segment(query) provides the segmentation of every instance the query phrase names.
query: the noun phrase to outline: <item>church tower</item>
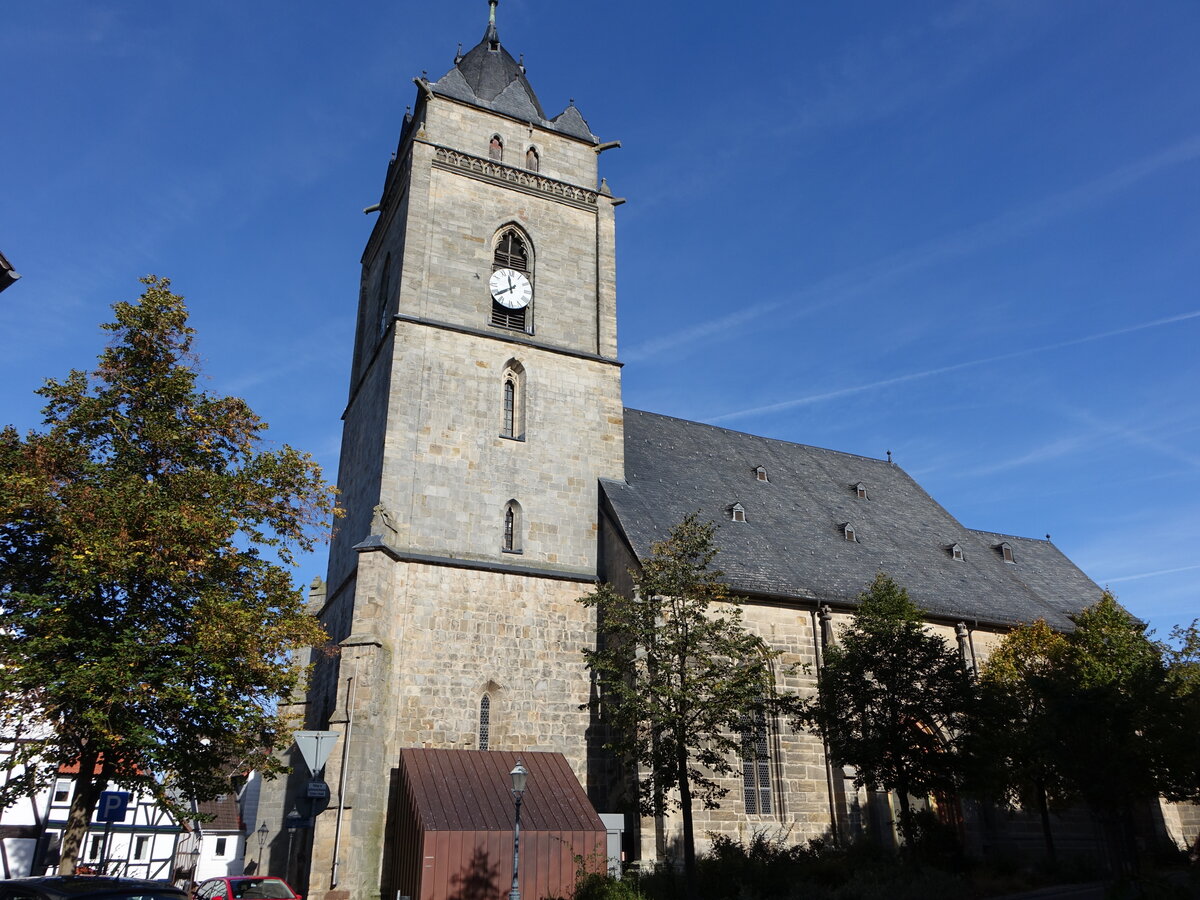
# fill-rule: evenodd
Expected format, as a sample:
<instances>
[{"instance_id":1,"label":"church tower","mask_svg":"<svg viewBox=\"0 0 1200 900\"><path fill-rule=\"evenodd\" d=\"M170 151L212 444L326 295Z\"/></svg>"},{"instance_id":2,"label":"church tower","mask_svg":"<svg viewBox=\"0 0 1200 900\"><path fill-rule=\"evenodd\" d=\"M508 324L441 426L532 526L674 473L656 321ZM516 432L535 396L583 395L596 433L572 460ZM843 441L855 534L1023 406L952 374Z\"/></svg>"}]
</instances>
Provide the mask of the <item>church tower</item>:
<instances>
[{"instance_id":1,"label":"church tower","mask_svg":"<svg viewBox=\"0 0 1200 900\"><path fill-rule=\"evenodd\" d=\"M317 659L308 704L308 727L341 733L325 774L334 796L315 820L307 894L314 898L375 898L388 893L389 790L402 747L561 751L586 786L589 677L580 651L595 643L595 622L575 599L591 590L597 577L599 478L623 479L623 418L616 340L614 207L619 203L598 178L598 156L605 148L574 105L548 119L524 71L500 41L493 0L485 37L437 81L418 78L416 104L406 117L362 260L358 316L338 478L345 518L336 524L321 620L341 653Z\"/></svg>"}]
</instances>

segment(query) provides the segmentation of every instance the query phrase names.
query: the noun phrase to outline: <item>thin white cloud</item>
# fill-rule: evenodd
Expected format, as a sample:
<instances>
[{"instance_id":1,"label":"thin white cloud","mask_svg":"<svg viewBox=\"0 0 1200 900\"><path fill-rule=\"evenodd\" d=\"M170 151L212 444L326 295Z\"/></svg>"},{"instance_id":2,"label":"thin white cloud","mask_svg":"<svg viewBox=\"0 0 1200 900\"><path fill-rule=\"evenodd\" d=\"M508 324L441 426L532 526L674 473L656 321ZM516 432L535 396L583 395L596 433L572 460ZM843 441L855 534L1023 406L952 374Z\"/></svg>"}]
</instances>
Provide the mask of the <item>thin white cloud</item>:
<instances>
[{"instance_id":1,"label":"thin white cloud","mask_svg":"<svg viewBox=\"0 0 1200 900\"><path fill-rule=\"evenodd\" d=\"M863 384L787 400L775 403L728 412L714 417L707 417L705 421L713 423L767 414L828 401L962 370L1085 344L1149 329L1200 318L1200 309L1186 313L1055 343L982 358L906 374Z\"/></svg>"},{"instance_id":2,"label":"thin white cloud","mask_svg":"<svg viewBox=\"0 0 1200 900\"><path fill-rule=\"evenodd\" d=\"M1108 584L1127 582L1192 571L1200 570L1200 564L1181 567L1144 572L1114 578L1110 578L1103 580Z\"/></svg>"},{"instance_id":3,"label":"thin white cloud","mask_svg":"<svg viewBox=\"0 0 1200 900\"><path fill-rule=\"evenodd\" d=\"M898 253L889 255L850 271L836 274L781 300L761 303L734 316L727 316L698 324L679 332L635 345L623 355L627 361L648 361L659 355L709 341L718 335L727 335L730 328L745 325L782 308L790 308L801 314L845 300L848 296L891 282L904 275L929 268L945 261L966 256L1024 234L1038 230L1053 221L1085 210L1163 171L1200 159L1200 135L1193 135L1166 148L1081 185L1070 188L1039 201ZM813 300L802 306L800 301L807 298Z\"/></svg>"}]
</instances>

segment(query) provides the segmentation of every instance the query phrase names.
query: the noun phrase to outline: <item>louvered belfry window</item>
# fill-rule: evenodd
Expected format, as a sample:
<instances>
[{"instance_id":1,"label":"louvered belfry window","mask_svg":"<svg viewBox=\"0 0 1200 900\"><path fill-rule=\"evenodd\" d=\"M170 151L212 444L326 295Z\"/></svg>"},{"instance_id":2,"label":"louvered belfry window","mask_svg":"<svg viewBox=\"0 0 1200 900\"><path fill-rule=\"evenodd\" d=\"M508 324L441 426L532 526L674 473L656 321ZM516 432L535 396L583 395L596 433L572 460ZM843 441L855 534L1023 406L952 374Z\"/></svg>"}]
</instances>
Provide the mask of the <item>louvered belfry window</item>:
<instances>
[{"instance_id":1,"label":"louvered belfry window","mask_svg":"<svg viewBox=\"0 0 1200 900\"><path fill-rule=\"evenodd\" d=\"M745 810L747 814L767 815L772 813L772 793L770 779L770 760L766 716L762 710L758 710L751 717L751 728L742 736L743 780Z\"/></svg>"},{"instance_id":2,"label":"louvered belfry window","mask_svg":"<svg viewBox=\"0 0 1200 900\"><path fill-rule=\"evenodd\" d=\"M512 230L508 230L501 236L494 253L493 269L509 268L529 275L528 253L524 243L519 235ZM509 309L493 300L491 314L491 324L520 331L527 331L527 315L529 306L518 310Z\"/></svg>"}]
</instances>

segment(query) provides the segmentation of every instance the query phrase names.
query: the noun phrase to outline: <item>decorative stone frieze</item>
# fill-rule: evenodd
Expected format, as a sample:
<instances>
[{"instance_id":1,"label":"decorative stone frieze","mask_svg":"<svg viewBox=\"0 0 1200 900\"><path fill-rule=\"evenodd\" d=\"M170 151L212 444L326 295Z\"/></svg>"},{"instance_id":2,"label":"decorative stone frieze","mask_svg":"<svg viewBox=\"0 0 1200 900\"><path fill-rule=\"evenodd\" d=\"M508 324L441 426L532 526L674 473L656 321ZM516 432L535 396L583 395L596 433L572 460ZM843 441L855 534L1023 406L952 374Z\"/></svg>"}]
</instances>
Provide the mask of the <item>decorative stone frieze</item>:
<instances>
[{"instance_id":1,"label":"decorative stone frieze","mask_svg":"<svg viewBox=\"0 0 1200 900\"><path fill-rule=\"evenodd\" d=\"M434 165L444 168L460 170L476 176L543 194L572 203L594 207L597 203L599 195L597 191L549 178L534 172L510 166L498 161L476 156L441 146L435 146Z\"/></svg>"}]
</instances>

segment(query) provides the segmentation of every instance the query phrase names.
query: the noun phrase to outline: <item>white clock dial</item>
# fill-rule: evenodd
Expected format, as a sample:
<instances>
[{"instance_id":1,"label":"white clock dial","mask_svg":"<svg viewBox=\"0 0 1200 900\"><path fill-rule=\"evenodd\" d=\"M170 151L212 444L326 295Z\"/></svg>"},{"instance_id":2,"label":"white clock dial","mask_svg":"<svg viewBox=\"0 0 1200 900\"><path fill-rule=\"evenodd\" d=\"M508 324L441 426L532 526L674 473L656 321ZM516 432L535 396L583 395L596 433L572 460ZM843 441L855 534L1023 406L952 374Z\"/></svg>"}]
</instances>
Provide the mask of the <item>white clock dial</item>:
<instances>
[{"instance_id":1,"label":"white clock dial","mask_svg":"<svg viewBox=\"0 0 1200 900\"><path fill-rule=\"evenodd\" d=\"M501 305L511 309L520 309L526 307L532 298L532 286L525 274L510 268L501 268L494 271L489 281L490 293L494 300Z\"/></svg>"}]
</instances>

